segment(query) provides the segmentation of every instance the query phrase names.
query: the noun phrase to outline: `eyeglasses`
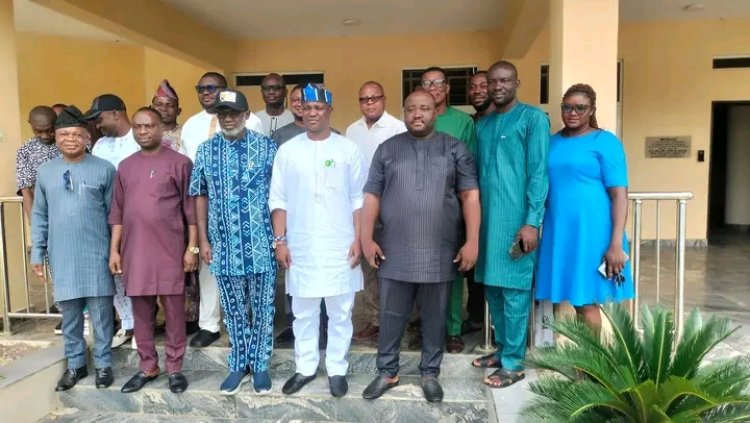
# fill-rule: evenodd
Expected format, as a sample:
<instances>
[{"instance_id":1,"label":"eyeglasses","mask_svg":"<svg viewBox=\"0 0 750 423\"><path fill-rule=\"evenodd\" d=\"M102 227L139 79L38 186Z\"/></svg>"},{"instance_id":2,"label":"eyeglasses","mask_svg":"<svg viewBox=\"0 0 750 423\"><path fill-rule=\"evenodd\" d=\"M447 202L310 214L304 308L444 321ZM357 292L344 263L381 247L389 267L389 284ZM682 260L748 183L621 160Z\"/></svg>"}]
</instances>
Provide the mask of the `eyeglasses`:
<instances>
[{"instance_id":1,"label":"eyeglasses","mask_svg":"<svg viewBox=\"0 0 750 423\"><path fill-rule=\"evenodd\" d=\"M211 85L196 85L195 88L197 93L207 92L211 94L217 91L217 90L226 88L225 86Z\"/></svg>"},{"instance_id":2,"label":"eyeglasses","mask_svg":"<svg viewBox=\"0 0 750 423\"><path fill-rule=\"evenodd\" d=\"M283 90L285 87L281 85L269 85L265 86L261 85L261 89L266 92L275 91L279 92Z\"/></svg>"},{"instance_id":3,"label":"eyeglasses","mask_svg":"<svg viewBox=\"0 0 750 423\"><path fill-rule=\"evenodd\" d=\"M421 82L421 86L425 89L429 89L433 86L436 88L441 88L446 85L447 81L443 78L444 79L426 80L422 80Z\"/></svg>"},{"instance_id":4,"label":"eyeglasses","mask_svg":"<svg viewBox=\"0 0 750 423\"><path fill-rule=\"evenodd\" d=\"M231 119L236 119L241 115L245 112L243 112L225 108L225 109L217 111L216 115L219 120L222 120L227 118L227 117Z\"/></svg>"},{"instance_id":5,"label":"eyeglasses","mask_svg":"<svg viewBox=\"0 0 750 423\"><path fill-rule=\"evenodd\" d=\"M379 102L384 98L384 94L379 96L363 97L358 98L360 104L374 104Z\"/></svg>"},{"instance_id":6,"label":"eyeglasses","mask_svg":"<svg viewBox=\"0 0 750 423\"><path fill-rule=\"evenodd\" d=\"M586 112L590 107L589 105L579 104L574 105L565 103L564 102L561 106L563 113L570 113L575 110L577 114L582 114Z\"/></svg>"},{"instance_id":7,"label":"eyeglasses","mask_svg":"<svg viewBox=\"0 0 750 423\"><path fill-rule=\"evenodd\" d=\"M65 189L73 191L74 190L72 176L70 171L66 170L63 175L63 177L65 185Z\"/></svg>"}]
</instances>

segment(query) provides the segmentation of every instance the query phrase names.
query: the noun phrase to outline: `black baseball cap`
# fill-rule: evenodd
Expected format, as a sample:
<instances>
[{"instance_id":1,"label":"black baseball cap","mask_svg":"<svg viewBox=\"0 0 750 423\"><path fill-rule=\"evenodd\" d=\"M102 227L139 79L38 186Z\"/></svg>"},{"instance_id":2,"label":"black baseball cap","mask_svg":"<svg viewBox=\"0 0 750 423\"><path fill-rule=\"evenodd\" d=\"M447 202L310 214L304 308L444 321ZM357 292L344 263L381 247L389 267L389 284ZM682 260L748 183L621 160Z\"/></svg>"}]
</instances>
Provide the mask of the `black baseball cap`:
<instances>
[{"instance_id":1,"label":"black baseball cap","mask_svg":"<svg viewBox=\"0 0 750 423\"><path fill-rule=\"evenodd\" d=\"M121 111L126 111L126 106L122 99L113 94L104 94L95 98L92 103L90 110L85 115L85 119L90 120L95 119L101 112L114 110Z\"/></svg>"},{"instance_id":2,"label":"black baseball cap","mask_svg":"<svg viewBox=\"0 0 750 423\"><path fill-rule=\"evenodd\" d=\"M219 93L215 104L212 106L211 111L215 113L217 111L222 108L227 108L241 112L249 110L249 106L246 98L243 93L234 90L226 89Z\"/></svg>"}]
</instances>

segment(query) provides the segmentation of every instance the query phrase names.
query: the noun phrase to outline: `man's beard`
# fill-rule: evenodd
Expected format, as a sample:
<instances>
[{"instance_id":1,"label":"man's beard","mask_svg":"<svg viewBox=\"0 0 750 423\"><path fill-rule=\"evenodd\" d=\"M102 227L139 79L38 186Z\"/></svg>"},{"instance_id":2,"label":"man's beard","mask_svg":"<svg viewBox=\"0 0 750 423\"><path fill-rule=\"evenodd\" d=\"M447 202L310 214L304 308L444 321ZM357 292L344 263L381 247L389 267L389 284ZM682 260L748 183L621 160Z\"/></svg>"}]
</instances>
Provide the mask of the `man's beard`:
<instances>
[{"instance_id":1,"label":"man's beard","mask_svg":"<svg viewBox=\"0 0 750 423\"><path fill-rule=\"evenodd\" d=\"M233 129L226 129L222 130L225 135L231 138L235 138L239 136L242 132L244 129L244 127L237 127Z\"/></svg>"},{"instance_id":2,"label":"man's beard","mask_svg":"<svg viewBox=\"0 0 750 423\"><path fill-rule=\"evenodd\" d=\"M490 106L492 102L490 98L488 96L483 103L478 106L474 105L473 106L476 112L480 113L488 109Z\"/></svg>"}]
</instances>

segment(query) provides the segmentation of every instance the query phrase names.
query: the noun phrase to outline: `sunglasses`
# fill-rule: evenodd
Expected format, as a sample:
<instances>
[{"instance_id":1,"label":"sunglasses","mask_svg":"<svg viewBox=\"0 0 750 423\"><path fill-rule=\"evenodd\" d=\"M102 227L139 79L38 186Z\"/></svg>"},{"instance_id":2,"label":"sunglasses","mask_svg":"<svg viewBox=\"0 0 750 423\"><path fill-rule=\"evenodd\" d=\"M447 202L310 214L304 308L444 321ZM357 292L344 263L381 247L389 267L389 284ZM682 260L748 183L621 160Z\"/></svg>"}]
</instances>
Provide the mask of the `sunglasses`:
<instances>
[{"instance_id":1,"label":"sunglasses","mask_svg":"<svg viewBox=\"0 0 750 423\"><path fill-rule=\"evenodd\" d=\"M196 85L195 88L197 93L208 92L206 93L212 94L217 91L217 90L227 88L223 86L213 85Z\"/></svg>"},{"instance_id":2,"label":"sunglasses","mask_svg":"<svg viewBox=\"0 0 750 423\"><path fill-rule=\"evenodd\" d=\"M564 103L560 105L563 112L564 113L570 113L575 110L577 114L582 114L586 112L590 107L589 105L579 104L573 105Z\"/></svg>"},{"instance_id":3,"label":"sunglasses","mask_svg":"<svg viewBox=\"0 0 750 423\"><path fill-rule=\"evenodd\" d=\"M267 86L262 85L261 87L262 91L269 92L274 91L279 92L283 90L284 88L284 86L280 85L265 85Z\"/></svg>"},{"instance_id":4,"label":"sunglasses","mask_svg":"<svg viewBox=\"0 0 750 423\"><path fill-rule=\"evenodd\" d=\"M68 190L73 191L74 189L73 185L73 181L71 173L68 169L67 171L65 171L63 175L63 179L65 184L65 189Z\"/></svg>"},{"instance_id":5,"label":"sunglasses","mask_svg":"<svg viewBox=\"0 0 750 423\"><path fill-rule=\"evenodd\" d=\"M446 79L436 79L434 80L422 80L421 82L421 86L425 89L429 89L433 86L437 88L441 88L446 85Z\"/></svg>"},{"instance_id":6,"label":"sunglasses","mask_svg":"<svg viewBox=\"0 0 750 423\"><path fill-rule=\"evenodd\" d=\"M358 98L360 104L374 104L380 102L384 97L384 95L379 95L381 96L363 97Z\"/></svg>"}]
</instances>

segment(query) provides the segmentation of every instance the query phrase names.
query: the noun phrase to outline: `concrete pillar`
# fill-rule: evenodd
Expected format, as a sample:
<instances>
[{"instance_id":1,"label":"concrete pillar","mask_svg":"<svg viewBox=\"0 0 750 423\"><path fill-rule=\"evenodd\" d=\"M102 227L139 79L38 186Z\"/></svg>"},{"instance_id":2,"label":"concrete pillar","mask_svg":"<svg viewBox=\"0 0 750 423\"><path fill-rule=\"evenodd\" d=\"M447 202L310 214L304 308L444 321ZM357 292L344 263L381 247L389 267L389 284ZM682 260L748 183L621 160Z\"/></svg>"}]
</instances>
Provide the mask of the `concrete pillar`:
<instances>
[{"instance_id":1,"label":"concrete pillar","mask_svg":"<svg viewBox=\"0 0 750 423\"><path fill-rule=\"evenodd\" d=\"M562 128L561 112L558 106L565 91L574 83L585 83L591 85L597 93L597 119L600 127L616 133L617 125L617 77L619 10L619 0L550 0L549 22L550 26L550 114L553 132Z\"/></svg>"}]
</instances>

